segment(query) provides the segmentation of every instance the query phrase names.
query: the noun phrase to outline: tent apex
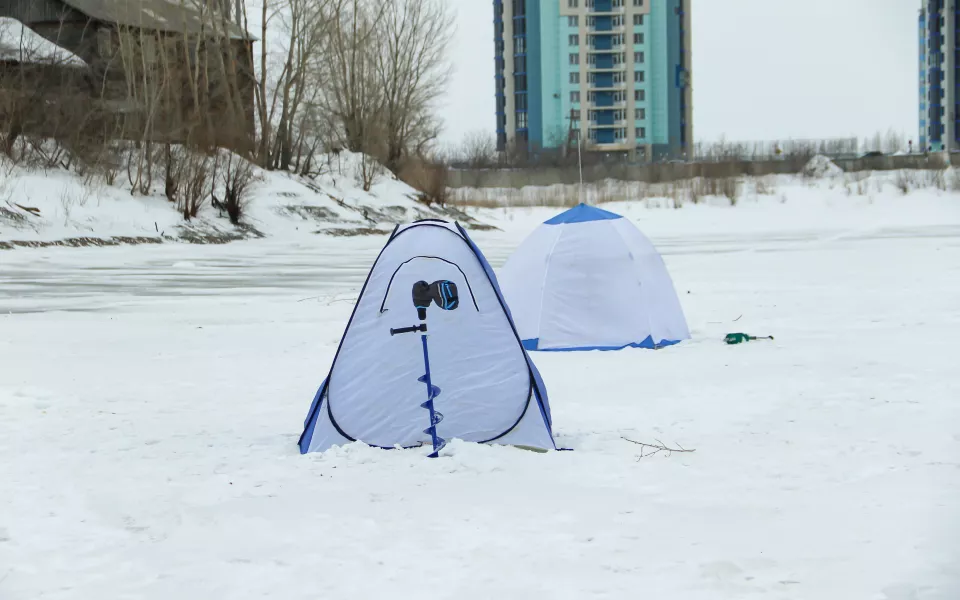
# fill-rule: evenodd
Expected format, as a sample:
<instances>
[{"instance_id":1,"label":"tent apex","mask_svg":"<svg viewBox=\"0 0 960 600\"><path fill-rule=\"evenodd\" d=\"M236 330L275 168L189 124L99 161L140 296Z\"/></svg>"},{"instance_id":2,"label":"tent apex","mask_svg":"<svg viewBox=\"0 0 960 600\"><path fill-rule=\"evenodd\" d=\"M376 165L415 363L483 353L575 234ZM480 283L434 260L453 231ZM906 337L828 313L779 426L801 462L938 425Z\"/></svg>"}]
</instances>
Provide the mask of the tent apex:
<instances>
[{"instance_id":1,"label":"tent apex","mask_svg":"<svg viewBox=\"0 0 960 600\"><path fill-rule=\"evenodd\" d=\"M621 215L592 206L581 203L544 222L546 225L553 225L577 223L594 221L618 219L623 218Z\"/></svg>"}]
</instances>

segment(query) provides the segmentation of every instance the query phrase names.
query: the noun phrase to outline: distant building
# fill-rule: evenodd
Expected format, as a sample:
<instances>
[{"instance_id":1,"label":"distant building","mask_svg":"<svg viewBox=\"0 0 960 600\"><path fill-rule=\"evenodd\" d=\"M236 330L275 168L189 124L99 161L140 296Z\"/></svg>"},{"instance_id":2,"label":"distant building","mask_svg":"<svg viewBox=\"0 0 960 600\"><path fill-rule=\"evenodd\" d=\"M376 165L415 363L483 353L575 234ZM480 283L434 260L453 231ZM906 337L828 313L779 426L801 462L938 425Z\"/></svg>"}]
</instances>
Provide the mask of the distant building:
<instances>
[{"instance_id":1,"label":"distant building","mask_svg":"<svg viewBox=\"0 0 960 600\"><path fill-rule=\"evenodd\" d=\"M960 110L956 88L958 82L957 63L957 34L960 29L960 7L953 2L947 7L945 0L923 0L918 19L920 38L919 52L920 58L920 149L945 150L956 150L960 144Z\"/></svg>"},{"instance_id":2,"label":"distant building","mask_svg":"<svg viewBox=\"0 0 960 600\"><path fill-rule=\"evenodd\" d=\"M41 38L54 45L85 66L86 90L78 88L72 70L68 73L71 85L57 89L54 68L76 67L67 61L45 62L44 95L91 100L117 123L118 136L137 137L149 127L149 140L174 142L201 141L239 149L249 144L254 131L254 79L252 45L254 38L229 19L230 1L219 0L0 0L0 17L7 25L0 43L0 56L5 67L0 93L9 93L14 85L24 91L19 72L11 69L11 59L36 71L35 60L26 61L12 52L18 45ZM33 111L24 125L38 131L45 125L42 112ZM11 121L11 114L0 114L1 120Z\"/></svg>"},{"instance_id":3,"label":"distant building","mask_svg":"<svg viewBox=\"0 0 960 600\"><path fill-rule=\"evenodd\" d=\"M653 158L683 156L692 147L691 31L690 0L494 0L495 46L496 131L500 150L514 147L534 152L542 148L575 147L579 136L585 149Z\"/></svg>"}]
</instances>

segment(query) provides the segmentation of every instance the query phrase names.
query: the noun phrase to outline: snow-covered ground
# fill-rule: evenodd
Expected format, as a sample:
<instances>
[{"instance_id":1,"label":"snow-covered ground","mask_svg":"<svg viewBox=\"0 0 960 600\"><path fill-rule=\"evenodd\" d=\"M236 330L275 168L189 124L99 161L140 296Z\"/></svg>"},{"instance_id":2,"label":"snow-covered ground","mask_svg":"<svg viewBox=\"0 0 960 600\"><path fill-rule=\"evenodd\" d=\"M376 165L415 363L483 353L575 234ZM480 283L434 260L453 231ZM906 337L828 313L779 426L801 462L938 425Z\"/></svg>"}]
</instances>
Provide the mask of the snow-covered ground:
<instances>
[{"instance_id":1,"label":"snow-covered ground","mask_svg":"<svg viewBox=\"0 0 960 600\"><path fill-rule=\"evenodd\" d=\"M396 223L423 218L446 218L459 215L457 211L432 208L416 200L418 193L385 170L370 168L372 185L364 192L360 155L344 152L318 159L320 174L310 179L254 168L254 177L242 228L233 227L224 213L215 209L207 201L195 219L186 222L174 204L167 200L159 171L149 195L132 195L125 171L112 186L99 179L82 177L74 172L57 168L44 170L11 165L0 159L0 251L9 247L56 244L75 246L183 242L219 242L253 237L308 238L321 234L340 236L367 232L390 231ZM469 229L475 223L464 223Z\"/></svg>"},{"instance_id":2,"label":"snow-covered ground","mask_svg":"<svg viewBox=\"0 0 960 600\"><path fill-rule=\"evenodd\" d=\"M228 244L26 249L0 252L0 595L3 600L134 598L565 598L954 600L960 596L960 381L956 351L960 330L960 198L935 192L869 197L810 193L809 197L742 202L735 208L644 209L641 203L605 205L634 219L664 253L693 332L692 341L658 351L534 354L549 389L558 441L575 451L539 454L512 448L451 444L442 459L428 460L421 451L382 451L356 445L301 457L295 444L310 400L327 369L363 278L386 237L277 236ZM501 230L472 234L496 267L551 209L470 210ZM692 453L645 457L622 437L697 449ZM721 337L736 330L775 338L727 347Z\"/></svg>"}]
</instances>

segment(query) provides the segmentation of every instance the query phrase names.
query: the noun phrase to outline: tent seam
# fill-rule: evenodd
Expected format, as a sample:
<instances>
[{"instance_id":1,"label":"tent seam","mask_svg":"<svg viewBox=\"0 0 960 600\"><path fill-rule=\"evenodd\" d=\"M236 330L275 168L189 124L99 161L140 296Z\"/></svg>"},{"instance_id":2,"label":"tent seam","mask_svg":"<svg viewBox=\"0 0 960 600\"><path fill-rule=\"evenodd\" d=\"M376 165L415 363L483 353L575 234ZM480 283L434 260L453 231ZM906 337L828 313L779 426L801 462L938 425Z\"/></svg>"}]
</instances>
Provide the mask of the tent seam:
<instances>
[{"instance_id":1,"label":"tent seam","mask_svg":"<svg viewBox=\"0 0 960 600\"><path fill-rule=\"evenodd\" d=\"M559 233L546 257L546 266L541 284L541 290L539 306L538 306L536 335L538 350L539 348L539 340L541 336L543 309L543 304L545 293L547 276L550 270L550 265L553 254L556 247L563 235L565 224L558 224Z\"/></svg>"}]
</instances>

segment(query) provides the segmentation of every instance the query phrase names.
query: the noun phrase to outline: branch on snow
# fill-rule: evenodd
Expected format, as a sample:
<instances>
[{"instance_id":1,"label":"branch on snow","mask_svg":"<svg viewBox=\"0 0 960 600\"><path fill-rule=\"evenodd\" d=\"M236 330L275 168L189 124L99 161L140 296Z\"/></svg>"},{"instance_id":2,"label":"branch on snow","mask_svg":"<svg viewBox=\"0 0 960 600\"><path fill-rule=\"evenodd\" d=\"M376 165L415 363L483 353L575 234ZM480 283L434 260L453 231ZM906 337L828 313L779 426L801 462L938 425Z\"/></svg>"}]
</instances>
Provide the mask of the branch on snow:
<instances>
[{"instance_id":1,"label":"branch on snow","mask_svg":"<svg viewBox=\"0 0 960 600\"><path fill-rule=\"evenodd\" d=\"M682 453L691 453L696 451L696 449L686 449L676 443L676 448L667 447L661 440L656 439L657 444L651 444L640 442L621 436L621 439L637 445L641 446L641 453L637 460L655 455L661 452L667 452L666 456L670 456L673 452Z\"/></svg>"}]
</instances>

